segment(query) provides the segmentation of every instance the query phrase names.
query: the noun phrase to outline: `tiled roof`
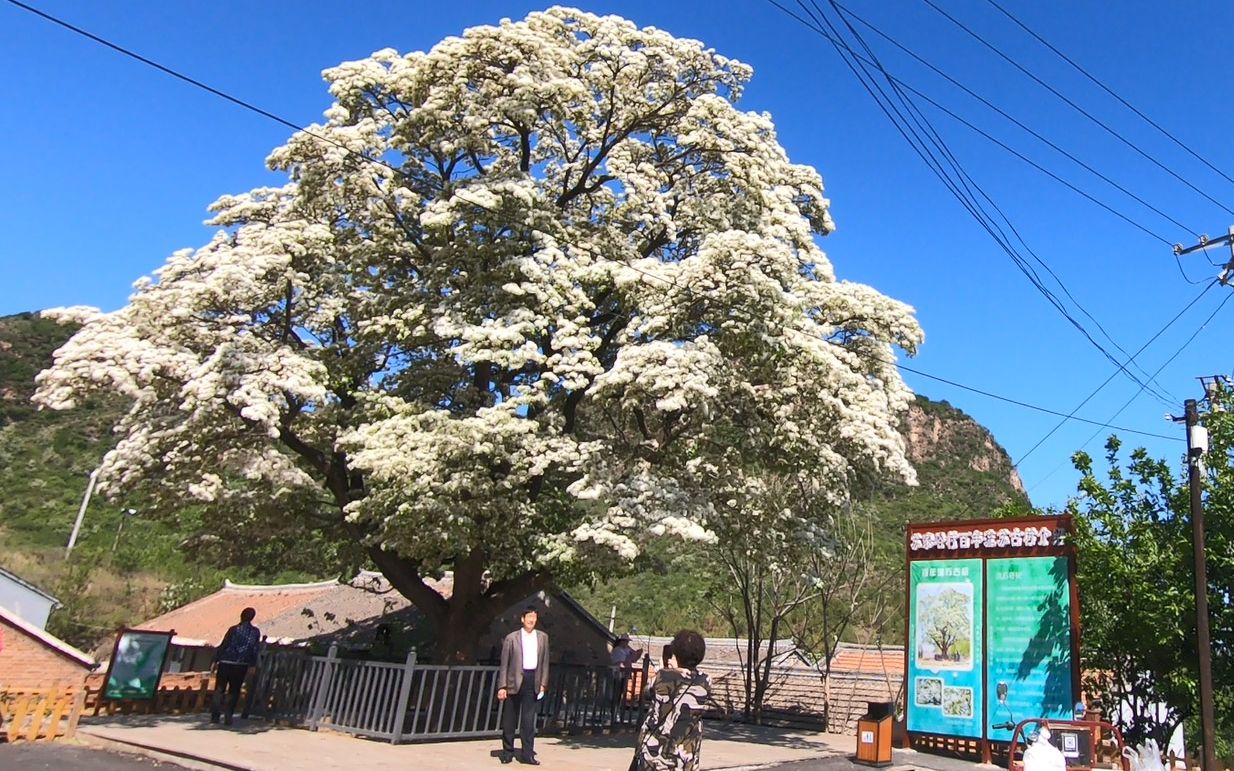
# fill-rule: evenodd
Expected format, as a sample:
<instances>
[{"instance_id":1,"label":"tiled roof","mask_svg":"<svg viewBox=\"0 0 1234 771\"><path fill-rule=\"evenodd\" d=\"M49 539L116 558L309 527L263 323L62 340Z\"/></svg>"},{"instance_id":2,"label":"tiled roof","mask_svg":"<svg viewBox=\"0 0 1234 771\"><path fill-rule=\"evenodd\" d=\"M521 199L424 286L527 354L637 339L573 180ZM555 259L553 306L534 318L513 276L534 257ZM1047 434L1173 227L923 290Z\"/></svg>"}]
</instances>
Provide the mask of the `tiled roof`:
<instances>
[{"instance_id":1,"label":"tiled roof","mask_svg":"<svg viewBox=\"0 0 1234 771\"><path fill-rule=\"evenodd\" d=\"M831 659L831 672L838 673L869 674L882 676L887 675L898 678L903 676L905 652L903 646L865 645L850 643L840 643Z\"/></svg>"},{"instance_id":2,"label":"tiled roof","mask_svg":"<svg viewBox=\"0 0 1234 771\"><path fill-rule=\"evenodd\" d=\"M73 660L85 667L93 669L97 666L97 662L90 656L47 632L30 624L14 614L0 606L0 621L31 637L41 644L65 657Z\"/></svg>"},{"instance_id":3,"label":"tiled roof","mask_svg":"<svg viewBox=\"0 0 1234 771\"><path fill-rule=\"evenodd\" d=\"M350 582L328 581L304 584L268 585L239 585L226 580L221 590L141 624L139 628L176 631L173 643L188 647L213 646L218 644L229 627L238 622L240 613L247 606L256 610L254 623L270 643L290 644L345 632L366 622L393 614L414 611L404 597L392 589L381 574L364 570ZM453 583L448 577L437 582L437 590L447 597Z\"/></svg>"},{"instance_id":4,"label":"tiled roof","mask_svg":"<svg viewBox=\"0 0 1234 771\"><path fill-rule=\"evenodd\" d=\"M740 664L746 656L747 642L746 638L727 638L705 637L706 652L703 664ZM672 641L672 637L631 634L631 647L641 649L651 656L654 664L659 665L662 648ZM804 658L797 648L796 641L788 640L777 640L776 654L772 663L778 666L793 666L804 663ZM766 642L760 644L760 651L766 651Z\"/></svg>"}]
</instances>

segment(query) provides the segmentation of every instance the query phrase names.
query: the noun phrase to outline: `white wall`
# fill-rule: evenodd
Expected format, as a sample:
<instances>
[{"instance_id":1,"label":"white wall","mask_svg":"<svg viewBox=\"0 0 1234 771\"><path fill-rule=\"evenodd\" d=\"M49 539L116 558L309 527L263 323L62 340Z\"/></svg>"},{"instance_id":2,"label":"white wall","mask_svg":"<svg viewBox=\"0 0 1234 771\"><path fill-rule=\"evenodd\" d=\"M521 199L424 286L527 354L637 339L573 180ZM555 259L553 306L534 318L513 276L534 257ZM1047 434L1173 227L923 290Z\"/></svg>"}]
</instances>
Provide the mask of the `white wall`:
<instances>
[{"instance_id":1,"label":"white wall","mask_svg":"<svg viewBox=\"0 0 1234 771\"><path fill-rule=\"evenodd\" d=\"M0 572L0 606L13 613L29 624L44 630L53 605L52 600L22 584L15 581Z\"/></svg>"}]
</instances>

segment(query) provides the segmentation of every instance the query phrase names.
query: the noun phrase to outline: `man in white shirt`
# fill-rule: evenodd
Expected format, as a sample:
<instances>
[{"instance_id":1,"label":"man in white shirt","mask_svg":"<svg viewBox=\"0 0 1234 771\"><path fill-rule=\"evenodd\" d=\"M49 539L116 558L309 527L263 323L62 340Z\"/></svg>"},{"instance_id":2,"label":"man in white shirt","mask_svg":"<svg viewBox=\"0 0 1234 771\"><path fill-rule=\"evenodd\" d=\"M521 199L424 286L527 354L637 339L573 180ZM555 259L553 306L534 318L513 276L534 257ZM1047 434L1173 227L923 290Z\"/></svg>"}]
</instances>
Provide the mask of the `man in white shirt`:
<instances>
[{"instance_id":1,"label":"man in white shirt","mask_svg":"<svg viewBox=\"0 0 1234 771\"><path fill-rule=\"evenodd\" d=\"M534 752L537 704L547 691L549 668L549 643L547 634L535 629L538 619L536 608L528 606L521 615L522 628L507 635L503 641L498 678L497 699L503 703L503 726L501 763L510 763L514 756L514 735L517 722L521 745L520 762L531 765L539 765Z\"/></svg>"}]
</instances>

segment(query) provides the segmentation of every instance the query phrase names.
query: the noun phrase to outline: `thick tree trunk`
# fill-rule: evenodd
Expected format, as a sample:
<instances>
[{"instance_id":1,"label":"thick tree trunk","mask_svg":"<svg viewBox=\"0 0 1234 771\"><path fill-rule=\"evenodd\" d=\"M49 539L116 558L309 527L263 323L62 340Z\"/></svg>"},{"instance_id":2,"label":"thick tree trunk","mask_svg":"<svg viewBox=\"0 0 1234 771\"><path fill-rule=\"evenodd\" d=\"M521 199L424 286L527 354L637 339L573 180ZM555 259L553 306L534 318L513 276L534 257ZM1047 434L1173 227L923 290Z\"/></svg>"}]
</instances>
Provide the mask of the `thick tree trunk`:
<instances>
[{"instance_id":1,"label":"thick tree trunk","mask_svg":"<svg viewBox=\"0 0 1234 771\"><path fill-rule=\"evenodd\" d=\"M393 587L421 611L432 626L434 635L433 658L443 663L474 663L477 657L489 653L477 649L478 643L498 615L530 595L549 586L549 577L539 573L528 573L491 583L485 574L483 554L474 552L454 561L452 593L448 600L426 583L414 562L374 547L368 550L371 558Z\"/></svg>"}]
</instances>

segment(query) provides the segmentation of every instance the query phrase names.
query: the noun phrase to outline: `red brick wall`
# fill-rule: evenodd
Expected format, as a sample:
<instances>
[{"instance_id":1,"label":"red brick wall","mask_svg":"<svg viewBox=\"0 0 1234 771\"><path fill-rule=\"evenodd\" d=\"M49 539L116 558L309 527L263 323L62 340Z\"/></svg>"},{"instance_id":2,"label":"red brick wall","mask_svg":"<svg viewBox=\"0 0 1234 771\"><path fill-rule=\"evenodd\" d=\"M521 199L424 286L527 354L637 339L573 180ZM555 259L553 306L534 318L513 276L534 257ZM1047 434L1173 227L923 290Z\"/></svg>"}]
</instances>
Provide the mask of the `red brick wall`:
<instances>
[{"instance_id":1,"label":"red brick wall","mask_svg":"<svg viewBox=\"0 0 1234 771\"><path fill-rule=\"evenodd\" d=\"M77 661L69 658L16 628L0 620L5 647L0 652L0 689L11 688L47 688L57 686L81 687L90 669Z\"/></svg>"}]
</instances>

